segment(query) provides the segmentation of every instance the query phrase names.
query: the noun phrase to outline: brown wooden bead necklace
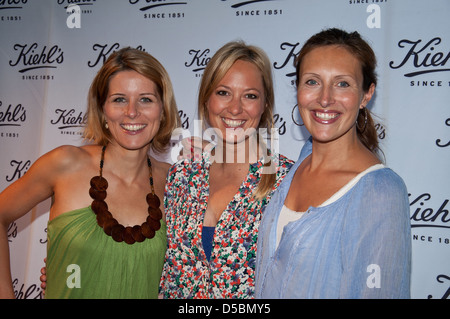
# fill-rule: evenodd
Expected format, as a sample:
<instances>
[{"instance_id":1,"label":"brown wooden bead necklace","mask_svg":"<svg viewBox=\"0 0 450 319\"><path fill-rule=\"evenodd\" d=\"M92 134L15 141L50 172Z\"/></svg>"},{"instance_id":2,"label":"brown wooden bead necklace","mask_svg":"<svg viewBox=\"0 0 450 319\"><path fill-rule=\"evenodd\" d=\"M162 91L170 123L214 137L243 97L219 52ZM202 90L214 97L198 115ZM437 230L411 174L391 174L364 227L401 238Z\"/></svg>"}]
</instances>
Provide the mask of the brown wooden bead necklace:
<instances>
[{"instance_id":1,"label":"brown wooden bead necklace","mask_svg":"<svg viewBox=\"0 0 450 319\"><path fill-rule=\"evenodd\" d=\"M156 231L160 229L160 221L162 217L162 213L159 207L160 201L154 190L151 162L148 156L147 161L149 169L149 177L151 189L151 193L147 194L146 199L148 206L148 216L146 220L142 225L128 226L126 227L118 223L109 211L108 206L105 201L107 194L106 190L108 186L108 182L102 175L106 144L102 149L100 165L100 171L99 176L94 176L90 182L91 187L89 193L93 201L90 207L96 215L98 225L103 228L104 232L118 242L124 241L128 244L132 244L143 241L147 238L153 238Z\"/></svg>"}]
</instances>

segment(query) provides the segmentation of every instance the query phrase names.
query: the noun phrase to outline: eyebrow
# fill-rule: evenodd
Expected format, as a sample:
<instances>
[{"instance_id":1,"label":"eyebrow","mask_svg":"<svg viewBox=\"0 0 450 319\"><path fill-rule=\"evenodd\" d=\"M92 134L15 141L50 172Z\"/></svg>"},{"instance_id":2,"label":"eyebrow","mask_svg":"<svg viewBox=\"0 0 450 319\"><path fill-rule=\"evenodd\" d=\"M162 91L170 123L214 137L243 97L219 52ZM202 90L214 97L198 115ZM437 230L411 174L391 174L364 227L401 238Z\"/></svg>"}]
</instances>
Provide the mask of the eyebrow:
<instances>
[{"instance_id":1,"label":"eyebrow","mask_svg":"<svg viewBox=\"0 0 450 319\"><path fill-rule=\"evenodd\" d=\"M228 86L223 84L219 84L216 88L217 89L222 88L220 87L225 88L231 90L231 87ZM245 91L248 91L253 90L258 92L261 93L261 91L259 89L250 87L250 88L245 89Z\"/></svg>"},{"instance_id":2,"label":"eyebrow","mask_svg":"<svg viewBox=\"0 0 450 319\"><path fill-rule=\"evenodd\" d=\"M348 74L341 74L333 76L333 78L348 77L355 80L357 79L352 75ZM304 72L306 73L302 73L301 76L311 76L322 77L318 74L313 72Z\"/></svg>"},{"instance_id":3,"label":"eyebrow","mask_svg":"<svg viewBox=\"0 0 450 319\"><path fill-rule=\"evenodd\" d=\"M157 97L159 96L155 93L148 92L150 93L140 93L139 96L151 95ZM118 95L121 96L127 96L125 95L127 94L118 92L116 93L112 93L107 96L111 96Z\"/></svg>"}]
</instances>

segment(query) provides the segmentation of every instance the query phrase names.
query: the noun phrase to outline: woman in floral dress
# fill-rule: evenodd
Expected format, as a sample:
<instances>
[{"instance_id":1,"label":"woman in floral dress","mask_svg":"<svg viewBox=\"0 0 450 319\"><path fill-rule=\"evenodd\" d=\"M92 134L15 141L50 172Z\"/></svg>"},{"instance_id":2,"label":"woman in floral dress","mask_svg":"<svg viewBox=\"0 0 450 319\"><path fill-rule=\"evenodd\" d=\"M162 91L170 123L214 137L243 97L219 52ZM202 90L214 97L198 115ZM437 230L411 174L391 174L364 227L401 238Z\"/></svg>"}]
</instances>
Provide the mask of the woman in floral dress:
<instances>
[{"instance_id":1,"label":"woman in floral dress","mask_svg":"<svg viewBox=\"0 0 450 319\"><path fill-rule=\"evenodd\" d=\"M169 171L165 195L165 209L167 222L168 246L161 282L161 293L164 298L254 298L254 287L257 235L262 213L272 194L292 165L292 161L281 155L268 151L261 133L273 128L274 95L270 62L265 53L257 47L247 45L241 42L230 42L217 51L205 69L199 91L198 108L200 119L209 126L207 130L214 135L216 146L209 152L203 152L199 160L185 159L175 164Z\"/></svg>"}]
</instances>

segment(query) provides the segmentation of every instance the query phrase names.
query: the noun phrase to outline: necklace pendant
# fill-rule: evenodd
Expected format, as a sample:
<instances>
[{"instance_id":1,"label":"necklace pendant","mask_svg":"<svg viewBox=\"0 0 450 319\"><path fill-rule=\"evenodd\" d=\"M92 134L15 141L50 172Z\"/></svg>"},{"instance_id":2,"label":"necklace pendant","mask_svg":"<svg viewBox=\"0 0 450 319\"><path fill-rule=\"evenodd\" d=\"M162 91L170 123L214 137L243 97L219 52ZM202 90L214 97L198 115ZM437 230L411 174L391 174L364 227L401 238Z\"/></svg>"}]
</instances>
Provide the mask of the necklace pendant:
<instances>
[{"instance_id":1,"label":"necklace pendant","mask_svg":"<svg viewBox=\"0 0 450 319\"><path fill-rule=\"evenodd\" d=\"M149 207L154 208L155 208L159 209L160 205L160 201L157 195L152 193L148 193L146 197L147 204L148 202Z\"/></svg>"},{"instance_id":2,"label":"necklace pendant","mask_svg":"<svg viewBox=\"0 0 450 319\"><path fill-rule=\"evenodd\" d=\"M107 195L108 181L102 176L102 172L104 160L104 153L107 146L102 147L102 154L100 164L100 176L95 176L91 179L90 184L89 194L92 199L91 208L96 215L98 225L103 228L106 235L111 236L114 241L119 242L124 242L131 245L137 242L143 242L146 238L150 239L154 237L156 232L160 229L161 225L160 221L162 217L162 213L160 209L160 200L154 192L151 164L150 159L147 159L149 170L152 193L147 194L146 199L148 206L148 216L146 220L142 225L128 226L126 227L120 224L111 214L105 201Z\"/></svg>"},{"instance_id":3,"label":"necklace pendant","mask_svg":"<svg viewBox=\"0 0 450 319\"><path fill-rule=\"evenodd\" d=\"M96 176L92 178L90 182L91 188L95 189L97 191L106 191L106 190L108 187L108 183L106 179L104 177L100 176Z\"/></svg>"}]
</instances>

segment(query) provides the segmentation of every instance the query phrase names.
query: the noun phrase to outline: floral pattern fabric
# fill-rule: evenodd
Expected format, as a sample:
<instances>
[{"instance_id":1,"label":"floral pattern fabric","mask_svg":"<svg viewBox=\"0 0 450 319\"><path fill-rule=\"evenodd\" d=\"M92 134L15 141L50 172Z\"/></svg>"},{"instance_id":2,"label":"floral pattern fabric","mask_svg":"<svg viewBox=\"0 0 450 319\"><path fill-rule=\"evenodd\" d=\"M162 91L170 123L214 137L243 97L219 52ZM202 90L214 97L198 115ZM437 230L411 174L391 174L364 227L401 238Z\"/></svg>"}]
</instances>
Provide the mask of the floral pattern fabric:
<instances>
[{"instance_id":1,"label":"floral pattern fabric","mask_svg":"<svg viewBox=\"0 0 450 319\"><path fill-rule=\"evenodd\" d=\"M204 153L201 161L183 160L173 165L169 172L165 194L165 206L167 225L168 244L160 288L164 298L254 298L254 291L255 269L258 228L261 219L261 215L273 192L287 173L293 162L282 155L272 156L273 163L276 163L276 182L272 190L267 197L261 200L254 199L252 194L262 176L263 162L259 161L250 165L248 174L235 195L223 213L216 226L210 260L208 261L202 245L202 232L204 215L207 207L209 195L209 169L211 165L209 156Z\"/></svg>"}]
</instances>

